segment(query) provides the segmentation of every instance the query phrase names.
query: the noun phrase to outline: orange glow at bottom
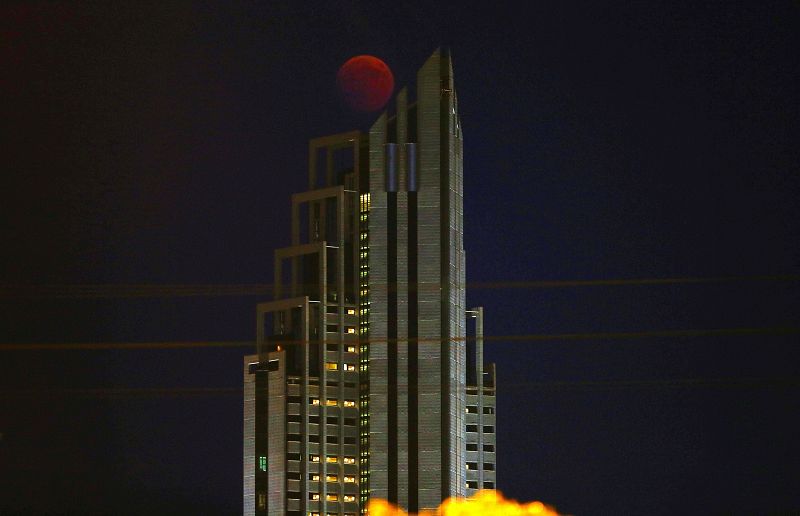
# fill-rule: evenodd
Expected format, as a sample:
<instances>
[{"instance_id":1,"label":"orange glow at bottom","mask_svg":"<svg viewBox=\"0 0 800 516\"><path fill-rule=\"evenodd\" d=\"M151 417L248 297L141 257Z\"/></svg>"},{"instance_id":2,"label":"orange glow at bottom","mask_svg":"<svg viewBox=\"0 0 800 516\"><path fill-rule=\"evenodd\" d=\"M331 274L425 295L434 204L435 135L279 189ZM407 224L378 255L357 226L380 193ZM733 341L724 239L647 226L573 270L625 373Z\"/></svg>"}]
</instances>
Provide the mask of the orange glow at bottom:
<instances>
[{"instance_id":1,"label":"orange glow at bottom","mask_svg":"<svg viewBox=\"0 0 800 516\"><path fill-rule=\"evenodd\" d=\"M515 516L531 515L540 516L559 516L555 509L537 501L526 503L521 503L506 499L498 491L485 490L478 492L473 498L453 498L446 500L436 511L422 511L418 516L483 516L492 515ZM370 516L407 516L406 512L383 500L371 500L368 505L368 512Z\"/></svg>"}]
</instances>

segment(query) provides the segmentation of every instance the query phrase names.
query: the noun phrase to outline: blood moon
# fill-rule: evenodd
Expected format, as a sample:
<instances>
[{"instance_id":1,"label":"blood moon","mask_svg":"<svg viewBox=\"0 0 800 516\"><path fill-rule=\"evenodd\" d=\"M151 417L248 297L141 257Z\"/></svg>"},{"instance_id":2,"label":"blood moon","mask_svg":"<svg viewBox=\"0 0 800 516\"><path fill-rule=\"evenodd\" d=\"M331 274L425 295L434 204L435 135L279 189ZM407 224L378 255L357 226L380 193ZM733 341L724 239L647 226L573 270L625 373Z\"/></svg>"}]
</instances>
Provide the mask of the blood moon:
<instances>
[{"instance_id":1,"label":"blood moon","mask_svg":"<svg viewBox=\"0 0 800 516\"><path fill-rule=\"evenodd\" d=\"M394 77L389 67L379 58L369 55L359 55L348 60L340 67L337 73L337 84L340 93L348 104L355 110L363 112L373 112L383 107L389 99L394 89Z\"/></svg>"}]
</instances>

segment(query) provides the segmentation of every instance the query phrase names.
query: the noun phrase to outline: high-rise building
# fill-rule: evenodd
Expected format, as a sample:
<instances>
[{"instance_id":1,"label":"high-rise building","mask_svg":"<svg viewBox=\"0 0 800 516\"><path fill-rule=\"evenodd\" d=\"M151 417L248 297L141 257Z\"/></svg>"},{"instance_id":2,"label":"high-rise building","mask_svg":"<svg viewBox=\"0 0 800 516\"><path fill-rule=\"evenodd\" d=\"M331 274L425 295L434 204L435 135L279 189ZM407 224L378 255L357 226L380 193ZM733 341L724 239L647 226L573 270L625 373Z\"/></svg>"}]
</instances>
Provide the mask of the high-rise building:
<instances>
[{"instance_id":1,"label":"high-rise building","mask_svg":"<svg viewBox=\"0 0 800 516\"><path fill-rule=\"evenodd\" d=\"M382 498L414 512L437 507L445 498L467 496L479 489L495 489L495 366L483 364L483 308L467 309L465 298L465 257L463 245L463 144L450 54L437 49L418 72L415 101L405 88L399 92L392 107L378 117L367 136L357 131L313 139L309 146L309 190L292 196L291 246L275 251L275 300L257 305L257 353L244 359L244 514L354 515L365 512L369 498Z\"/></svg>"}]
</instances>

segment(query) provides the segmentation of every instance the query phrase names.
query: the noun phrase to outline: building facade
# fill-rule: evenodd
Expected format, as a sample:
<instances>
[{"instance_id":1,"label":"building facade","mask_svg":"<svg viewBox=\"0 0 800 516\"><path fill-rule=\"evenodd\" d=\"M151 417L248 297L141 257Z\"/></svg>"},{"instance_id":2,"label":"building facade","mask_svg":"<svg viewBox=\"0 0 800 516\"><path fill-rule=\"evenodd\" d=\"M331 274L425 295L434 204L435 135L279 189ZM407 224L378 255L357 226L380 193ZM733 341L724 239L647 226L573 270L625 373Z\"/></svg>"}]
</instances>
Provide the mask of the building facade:
<instances>
[{"instance_id":1,"label":"building facade","mask_svg":"<svg viewBox=\"0 0 800 516\"><path fill-rule=\"evenodd\" d=\"M418 72L415 101L405 88L398 93L392 108L380 115L366 136L358 131L312 139L309 146L309 190L292 196L292 245L275 251L275 300L257 306L257 353L244 359L244 514L362 515L370 498L386 499L412 512L434 508L447 498L495 488L495 378L493 365L483 366L483 308L467 309L465 298L465 258L463 244L463 145L450 53L437 49Z\"/></svg>"}]
</instances>

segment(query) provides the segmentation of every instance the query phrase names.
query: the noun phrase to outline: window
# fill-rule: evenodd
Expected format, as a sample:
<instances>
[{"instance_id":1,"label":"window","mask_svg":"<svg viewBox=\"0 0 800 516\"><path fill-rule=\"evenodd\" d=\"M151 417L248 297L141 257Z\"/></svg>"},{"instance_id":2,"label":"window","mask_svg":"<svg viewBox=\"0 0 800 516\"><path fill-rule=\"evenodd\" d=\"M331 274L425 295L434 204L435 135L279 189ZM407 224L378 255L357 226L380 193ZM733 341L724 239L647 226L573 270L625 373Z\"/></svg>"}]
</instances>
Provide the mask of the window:
<instances>
[{"instance_id":1,"label":"window","mask_svg":"<svg viewBox=\"0 0 800 516\"><path fill-rule=\"evenodd\" d=\"M466 469L469 470L477 470L477 463L475 462L467 462L466 465Z\"/></svg>"},{"instance_id":2,"label":"window","mask_svg":"<svg viewBox=\"0 0 800 516\"><path fill-rule=\"evenodd\" d=\"M309 404L314 405L319 405L320 403L319 398L315 397L309 397Z\"/></svg>"},{"instance_id":3,"label":"window","mask_svg":"<svg viewBox=\"0 0 800 516\"><path fill-rule=\"evenodd\" d=\"M328 416L326 419L327 424L335 425L338 424L338 417L336 416Z\"/></svg>"},{"instance_id":4,"label":"window","mask_svg":"<svg viewBox=\"0 0 800 516\"><path fill-rule=\"evenodd\" d=\"M320 500L320 494L318 493L309 493L309 500L316 501Z\"/></svg>"},{"instance_id":5,"label":"window","mask_svg":"<svg viewBox=\"0 0 800 516\"><path fill-rule=\"evenodd\" d=\"M299 472L287 472L287 478L290 480L300 480L301 478L301 476Z\"/></svg>"},{"instance_id":6,"label":"window","mask_svg":"<svg viewBox=\"0 0 800 516\"><path fill-rule=\"evenodd\" d=\"M483 432L486 433L494 433L494 426L488 425L484 426L483 427Z\"/></svg>"},{"instance_id":7,"label":"window","mask_svg":"<svg viewBox=\"0 0 800 516\"><path fill-rule=\"evenodd\" d=\"M276 360L269 360L268 365L268 371L278 371L279 369L279 360L275 359ZM280 350L280 347L277 349Z\"/></svg>"},{"instance_id":8,"label":"window","mask_svg":"<svg viewBox=\"0 0 800 516\"><path fill-rule=\"evenodd\" d=\"M352 326L348 326L347 328L346 326L346 333L349 334L355 334L356 332L356 328Z\"/></svg>"},{"instance_id":9,"label":"window","mask_svg":"<svg viewBox=\"0 0 800 516\"><path fill-rule=\"evenodd\" d=\"M337 387L338 385L338 381L331 380L327 380L329 381L326 381L326 386L331 387Z\"/></svg>"},{"instance_id":10,"label":"window","mask_svg":"<svg viewBox=\"0 0 800 516\"><path fill-rule=\"evenodd\" d=\"M321 456L312 454L313 455L309 455L309 461L317 463L320 462L320 457Z\"/></svg>"},{"instance_id":11,"label":"window","mask_svg":"<svg viewBox=\"0 0 800 516\"><path fill-rule=\"evenodd\" d=\"M328 493L326 496L326 501L338 501L339 497L338 498L338 494L334 493Z\"/></svg>"},{"instance_id":12,"label":"window","mask_svg":"<svg viewBox=\"0 0 800 516\"><path fill-rule=\"evenodd\" d=\"M298 442L301 440L299 434L288 434L287 436L287 440L293 442Z\"/></svg>"},{"instance_id":13,"label":"window","mask_svg":"<svg viewBox=\"0 0 800 516\"><path fill-rule=\"evenodd\" d=\"M327 351L334 351L334 352L338 350L338 345L334 343L333 344L329 343L326 346Z\"/></svg>"},{"instance_id":14,"label":"window","mask_svg":"<svg viewBox=\"0 0 800 516\"><path fill-rule=\"evenodd\" d=\"M326 482L338 482L338 475L336 474L327 474L326 477Z\"/></svg>"},{"instance_id":15,"label":"window","mask_svg":"<svg viewBox=\"0 0 800 516\"><path fill-rule=\"evenodd\" d=\"M476 443L470 443L466 444L466 450L469 451L477 451L478 449L478 447Z\"/></svg>"},{"instance_id":16,"label":"window","mask_svg":"<svg viewBox=\"0 0 800 516\"><path fill-rule=\"evenodd\" d=\"M338 444L338 438L339 437L330 435L326 437L326 442L329 444Z\"/></svg>"},{"instance_id":17,"label":"window","mask_svg":"<svg viewBox=\"0 0 800 516\"><path fill-rule=\"evenodd\" d=\"M355 476L351 475L345 475L344 478L344 482L347 483L355 483L356 481Z\"/></svg>"},{"instance_id":18,"label":"window","mask_svg":"<svg viewBox=\"0 0 800 516\"><path fill-rule=\"evenodd\" d=\"M326 331L329 332L338 332L338 325L332 325L328 324L330 325L326 325Z\"/></svg>"},{"instance_id":19,"label":"window","mask_svg":"<svg viewBox=\"0 0 800 516\"><path fill-rule=\"evenodd\" d=\"M483 413L486 414L493 414L495 413L494 408L495 407L483 407Z\"/></svg>"},{"instance_id":20,"label":"window","mask_svg":"<svg viewBox=\"0 0 800 516\"><path fill-rule=\"evenodd\" d=\"M338 369L338 363L332 362L327 362L325 368L326 366L326 370L333 371L339 370Z\"/></svg>"},{"instance_id":21,"label":"window","mask_svg":"<svg viewBox=\"0 0 800 516\"><path fill-rule=\"evenodd\" d=\"M356 424L356 419L354 418L344 418L344 425L349 426L355 426Z\"/></svg>"},{"instance_id":22,"label":"window","mask_svg":"<svg viewBox=\"0 0 800 516\"><path fill-rule=\"evenodd\" d=\"M356 405L355 401L353 400L346 400L343 402L343 406L346 407L355 407Z\"/></svg>"},{"instance_id":23,"label":"window","mask_svg":"<svg viewBox=\"0 0 800 516\"><path fill-rule=\"evenodd\" d=\"M478 482L476 481L467 481L466 483L466 487L469 489L478 489Z\"/></svg>"},{"instance_id":24,"label":"window","mask_svg":"<svg viewBox=\"0 0 800 516\"><path fill-rule=\"evenodd\" d=\"M494 452L495 450L495 449L494 445L490 444L484 444L483 449L486 452Z\"/></svg>"},{"instance_id":25,"label":"window","mask_svg":"<svg viewBox=\"0 0 800 516\"><path fill-rule=\"evenodd\" d=\"M300 423L301 421L301 417L298 415L288 415L287 417L287 421L290 423Z\"/></svg>"},{"instance_id":26,"label":"window","mask_svg":"<svg viewBox=\"0 0 800 516\"><path fill-rule=\"evenodd\" d=\"M345 382L344 384L345 388L355 388L356 386L357 385L353 382Z\"/></svg>"},{"instance_id":27,"label":"window","mask_svg":"<svg viewBox=\"0 0 800 516\"><path fill-rule=\"evenodd\" d=\"M346 347L346 352L355 353L357 352L356 347L357 346L349 345L347 346Z\"/></svg>"},{"instance_id":28,"label":"window","mask_svg":"<svg viewBox=\"0 0 800 516\"><path fill-rule=\"evenodd\" d=\"M343 367L345 371L354 371L356 370L356 366L353 364L343 364Z\"/></svg>"},{"instance_id":29,"label":"window","mask_svg":"<svg viewBox=\"0 0 800 516\"><path fill-rule=\"evenodd\" d=\"M319 436L317 435L309 435L308 437L308 441L312 443L319 443Z\"/></svg>"},{"instance_id":30,"label":"window","mask_svg":"<svg viewBox=\"0 0 800 516\"><path fill-rule=\"evenodd\" d=\"M469 432L478 432L477 425L473 424L469 424L467 425L466 426L466 431Z\"/></svg>"},{"instance_id":31,"label":"window","mask_svg":"<svg viewBox=\"0 0 800 516\"><path fill-rule=\"evenodd\" d=\"M320 475L317 473L310 473L309 476L309 480L312 481L319 481L320 479Z\"/></svg>"},{"instance_id":32,"label":"window","mask_svg":"<svg viewBox=\"0 0 800 516\"><path fill-rule=\"evenodd\" d=\"M298 396L288 396L287 399L288 403L300 403L301 401L300 397Z\"/></svg>"},{"instance_id":33,"label":"window","mask_svg":"<svg viewBox=\"0 0 800 516\"><path fill-rule=\"evenodd\" d=\"M290 460L298 461L302 458L301 457L299 453L288 453L287 455L287 459Z\"/></svg>"},{"instance_id":34,"label":"window","mask_svg":"<svg viewBox=\"0 0 800 516\"><path fill-rule=\"evenodd\" d=\"M287 493L287 498L297 500L301 499L300 498L300 493L298 492L291 491Z\"/></svg>"},{"instance_id":35,"label":"window","mask_svg":"<svg viewBox=\"0 0 800 516\"><path fill-rule=\"evenodd\" d=\"M344 438L344 444L356 445L356 439L355 437L347 436L345 437Z\"/></svg>"},{"instance_id":36,"label":"window","mask_svg":"<svg viewBox=\"0 0 800 516\"><path fill-rule=\"evenodd\" d=\"M346 464L355 464L355 457L349 456L351 457L344 457L343 463Z\"/></svg>"},{"instance_id":37,"label":"window","mask_svg":"<svg viewBox=\"0 0 800 516\"><path fill-rule=\"evenodd\" d=\"M349 315L355 315L356 313L355 309L353 308L347 308L346 312L348 316Z\"/></svg>"},{"instance_id":38,"label":"window","mask_svg":"<svg viewBox=\"0 0 800 516\"><path fill-rule=\"evenodd\" d=\"M262 492L259 492L258 497L258 506L260 510L262 510L266 509L266 494Z\"/></svg>"},{"instance_id":39,"label":"window","mask_svg":"<svg viewBox=\"0 0 800 516\"><path fill-rule=\"evenodd\" d=\"M466 409L466 413L477 414L478 412L478 407L476 406L467 406Z\"/></svg>"},{"instance_id":40,"label":"window","mask_svg":"<svg viewBox=\"0 0 800 516\"><path fill-rule=\"evenodd\" d=\"M484 490L485 489L495 489L495 483L490 481L487 481L483 483Z\"/></svg>"},{"instance_id":41,"label":"window","mask_svg":"<svg viewBox=\"0 0 800 516\"><path fill-rule=\"evenodd\" d=\"M356 496L352 495L345 494L343 497L344 502L353 502L355 501L355 497Z\"/></svg>"},{"instance_id":42,"label":"window","mask_svg":"<svg viewBox=\"0 0 800 516\"><path fill-rule=\"evenodd\" d=\"M319 416L317 415L309 415L309 423L316 424L320 423L319 422Z\"/></svg>"},{"instance_id":43,"label":"window","mask_svg":"<svg viewBox=\"0 0 800 516\"><path fill-rule=\"evenodd\" d=\"M336 398L328 398L325 404L330 407L332 406L334 407L338 405L338 399Z\"/></svg>"},{"instance_id":44,"label":"window","mask_svg":"<svg viewBox=\"0 0 800 516\"><path fill-rule=\"evenodd\" d=\"M485 470L490 471L494 471L494 463L484 463L483 468Z\"/></svg>"},{"instance_id":45,"label":"window","mask_svg":"<svg viewBox=\"0 0 800 516\"><path fill-rule=\"evenodd\" d=\"M338 458L337 456L329 455L327 456L326 457L326 462L329 463L338 463Z\"/></svg>"},{"instance_id":46,"label":"window","mask_svg":"<svg viewBox=\"0 0 800 516\"><path fill-rule=\"evenodd\" d=\"M258 461L258 466L259 470L263 472L267 471L267 460L266 456L259 456Z\"/></svg>"}]
</instances>

